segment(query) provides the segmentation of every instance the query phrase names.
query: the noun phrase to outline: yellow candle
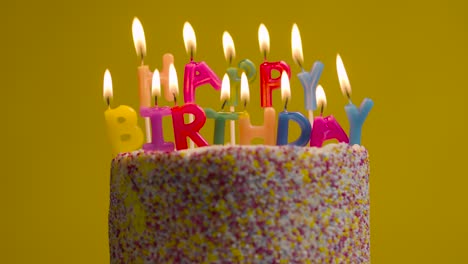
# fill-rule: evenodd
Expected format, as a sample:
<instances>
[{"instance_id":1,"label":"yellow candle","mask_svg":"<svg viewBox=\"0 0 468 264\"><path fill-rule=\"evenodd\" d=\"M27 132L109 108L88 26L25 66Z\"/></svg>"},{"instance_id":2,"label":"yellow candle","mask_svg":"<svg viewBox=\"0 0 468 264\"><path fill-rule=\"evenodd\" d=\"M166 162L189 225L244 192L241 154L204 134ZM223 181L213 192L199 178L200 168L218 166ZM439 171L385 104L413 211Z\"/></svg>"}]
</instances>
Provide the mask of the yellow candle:
<instances>
[{"instance_id":1,"label":"yellow candle","mask_svg":"<svg viewBox=\"0 0 468 264\"><path fill-rule=\"evenodd\" d=\"M264 145L276 145L276 113L273 107L265 107L264 110L264 126L252 126L249 115L247 112L242 113L239 118L240 145L250 145L254 138L264 138Z\"/></svg>"},{"instance_id":2,"label":"yellow candle","mask_svg":"<svg viewBox=\"0 0 468 264\"><path fill-rule=\"evenodd\" d=\"M121 105L111 110L110 103L112 96L112 81L110 73L107 69L104 76L104 98L109 108L105 111L105 115L108 137L112 148L112 152L114 156L122 152L127 152L139 149L143 142L143 133L137 124L137 114L134 109L125 105Z\"/></svg>"}]
</instances>

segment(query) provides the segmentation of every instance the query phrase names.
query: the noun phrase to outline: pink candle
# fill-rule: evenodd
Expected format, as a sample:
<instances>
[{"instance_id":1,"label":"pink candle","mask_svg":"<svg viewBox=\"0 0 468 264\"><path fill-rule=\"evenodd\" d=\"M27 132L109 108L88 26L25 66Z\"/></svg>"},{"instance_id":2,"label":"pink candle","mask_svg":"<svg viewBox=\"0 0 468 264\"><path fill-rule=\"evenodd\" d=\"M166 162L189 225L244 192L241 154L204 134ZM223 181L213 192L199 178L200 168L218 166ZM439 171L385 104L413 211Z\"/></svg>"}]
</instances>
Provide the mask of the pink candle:
<instances>
[{"instance_id":1,"label":"pink candle","mask_svg":"<svg viewBox=\"0 0 468 264\"><path fill-rule=\"evenodd\" d=\"M207 141L200 135L199 131L204 125L206 121L206 116L202 108L195 104L190 103L182 106L176 106L172 107L172 115L174 134L176 145L177 150L188 149L187 137L191 139L196 145L200 147L204 146L208 146ZM184 114L190 114L194 115L194 119L191 123L185 124L184 118Z\"/></svg>"},{"instance_id":2,"label":"pink candle","mask_svg":"<svg viewBox=\"0 0 468 264\"><path fill-rule=\"evenodd\" d=\"M216 90L220 90L221 86L221 82L219 78L209 67L205 62L196 62L192 61L185 65L184 78L184 103L195 103L195 90L200 86L205 84L209 84Z\"/></svg>"},{"instance_id":3,"label":"pink candle","mask_svg":"<svg viewBox=\"0 0 468 264\"><path fill-rule=\"evenodd\" d=\"M281 87L281 75L280 73L284 71L287 72L289 78L291 77L291 73L289 65L285 61L272 62L268 62L266 58L269 51L270 46L269 35L268 31L262 23L259 28L258 34L260 49L264 56L264 62L260 66L260 75L261 103L261 107L271 107L273 102L272 97L272 91ZM278 73L278 77L274 78L272 76L274 71Z\"/></svg>"},{"instance_id":4,"label":"pink candle","mask_svg":"<svg viewBox=\"0 0 468 264\"><path fill-rule=\"evenodd\" d=\"M205 84L209 84L216 90L221 90L221 81L218 77L205 62L197 62L193 61L193 56L196 49L196 37L193 28L187 21L184 25L183 33L186 50L190 55L190 62L185 66L184 77L184 103L195 103L195 92L196 88Z\"/></svg>"},{"instance_id":5,"label":"pink candle","mask_svg":"<svg viewBox=\"0 0 468 264\"><path fill-rule=\"evenodd\" d=\"M323 110L326 105L326 98L325 93L322 86L318 84L316 91L317 107L321 109L321 113L319 117L315 117L312 131L311 132L310 146L321 147L325 140L336 139L340 142L350 143L348 137L342 128L333 116L331 115L327 117L322 117Z\"/></svg>"},{"instance_id":6,"label":"pink candle","mask_svg":"<svg viewBox=\"0 0 468 264\"><path fill-rule=\"evenodd\" d=\"M143 149L153 151L157 150L162 151L174 151L174 143L170 142L165 142L164 139L163 131L162 118L172 114L170 107L159 107L155 106L150 108L143 107L140 111L141 116L145 117L149 117L151 121L152 135L151 142L147 143L143 145Z\"/></svg>"}]
</instances>

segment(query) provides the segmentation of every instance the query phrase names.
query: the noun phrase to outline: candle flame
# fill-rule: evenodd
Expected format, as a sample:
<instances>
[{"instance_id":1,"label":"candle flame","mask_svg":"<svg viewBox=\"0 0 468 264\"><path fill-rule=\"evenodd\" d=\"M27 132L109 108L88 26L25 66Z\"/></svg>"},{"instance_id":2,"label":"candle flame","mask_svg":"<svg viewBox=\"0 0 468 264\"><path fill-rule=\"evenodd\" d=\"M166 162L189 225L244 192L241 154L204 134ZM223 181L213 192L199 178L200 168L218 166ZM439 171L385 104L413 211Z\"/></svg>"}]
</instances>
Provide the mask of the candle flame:
<instances>
[{"instance_id":1,"label":"candle flame","mask_svg":"<svg viewBox=\"0 0 468 264\"><path fill-rule=\"evenodd\" d=\"M268 31L264 24L260 24L258 31L258 37L260 50L262 54L266 57L267 53L268 54L270 46L270 39Z\"/></svg>"},{"instance_id":2,"label":"candle flame","mask_svg":"<svg viewBox=\"0 0 468 264\"><path fill-rule=\"evenodd\" d=\"M152 94L153 98L155 96L160 97L161 95L161 90L160 75L158 70L156 69L155 69L153 74L152 81Z\"/></svg>"},{"instance_id":3,"label":"candle flame","mask_svg":"<svg viewBox=\"0 0 468 264\"><path fill-rule=\"evenodd\" d=\"M178 82L177 73L175 68L173 64L171 63L169 67L169 88L171 92L174 96L177 96L179 93Z\"/></svg>"},{"instance_id":4,"label":"candle flame","mask_svg":"<svg viewBox=\"0 0 468 264\"><path fill-rule=\"evenodd\" d=\"M294 24L292 28L291 36L292 54L292 55L294 62L300 66L304 65L303 64L303 54L302 43L300 33L298 28L296 24Z\"/></svg>"},{"instance_id":5,"label":"candle flame","mask_svg":"<svg viewBox=\"0 0 468 264\"><path fill-rule=\"evenodd\" d=\"M283 101L290 100L291 95L289 78L288 73L287 75L286 71L283 71L281 75L281 96Z\"/></svg>"},{"instance_id":6,"label":"candle flame","mask_svg":"<svg viewBox=\"0 0 468 264\"><path fill-rule=\"evenodd\" d=\"M192 57L196 50L196 36L193 28L189 22L185 22L183 29L183 35L186 52Z\"/></svg>"},{"instance_id":7,"label":"candle flame","mask_svg":"<svg viewBox=\"0 0 468 264\"><path fill-rule=\"evenodd\" d=\"M348 97L351 95L351 87L345 68L342 60L339 54L337 56L336 63L337 71L341 89L343 94Z\"/></svg>"},{"instance_id":8,"label":"candle flame","mask_svg":"<svg viewBox=\"0 0 468 264\"><path fill-rule=\"evenodd\" d=\"M223 79L222 78L222 83L220 99L223 102L230 99L230 81L229 77L227 73L225 73Z\"/></svg>"},{"instance_id":9,"label":"candle flame","mask_svg":"<svg viewBox=\"0 0 468 264\"><path fill-rule=\"evenodd\" d=\"M325 93L323 87L320 85L318 85L316 89L316 97L317 107L320 108L325 108L327 106L327 102Z\"/></svg>"},{"instance_id":10,"label":"candle flame","mask_svg":"<svg viewBox=\"0 0 468 264\"><path fill-rule=\"evenodd\" d=\"M224 53L226 60L230 63L231 63L235 56L235 48L233 40L230 34L226 31L224 31L223 36L223 45Z\"/></svg>"},{"instance_id":11,"label":"candle flame","mask_svg":"<svg viewBox=\"0 0 468 264\"><path fill-rule=\"evenodd\" d=\"M135 17L132 24L132 30L134 45L136 50L137 56L142 57L146 56L146 43L144 31L141 23L137 17Z\"/></svg>"},{"instance_id":12,"label":"candle flame","mask_svg":"<svg viewBox=\"0 0 468 264\"><path fill-rule=\"evenodd\" d=\"M103 96L106 103L109 103L110 101L113 97L113 88L111 75L109 70L107 68L104 75L103 90Z\"/></svg>"},{"instance_id":13,"label":"candle flame","mask_svg":"<svg viewBox=\"0 0 468 264\"><path fill-rule=\"evenodd\" d=\"M242 72L241 79L240 90L241 95L240 96L241 102L249 102L250 98L249 83L246 75L245 72Z\"/></svg>"}]
</instances>

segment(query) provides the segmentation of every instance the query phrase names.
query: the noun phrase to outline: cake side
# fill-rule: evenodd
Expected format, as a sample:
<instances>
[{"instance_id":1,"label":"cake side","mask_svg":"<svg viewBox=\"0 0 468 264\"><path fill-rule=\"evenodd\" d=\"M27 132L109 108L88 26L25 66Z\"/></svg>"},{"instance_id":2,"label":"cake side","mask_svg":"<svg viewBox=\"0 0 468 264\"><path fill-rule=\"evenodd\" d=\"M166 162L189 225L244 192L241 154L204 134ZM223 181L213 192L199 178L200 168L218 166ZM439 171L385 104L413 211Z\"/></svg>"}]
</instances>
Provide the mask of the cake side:
<instances>
[{"instance_id":1,"label":"cake side","mask_svg":"<svg viewBox=\"0 0 468 264\"><path fill-rule=\"evenodd\" d=\"M111 176L111 196L109 216L109 238L112 263L210 263L219 261L257 263L347 263L370 263L369 200L369 167L368 154L364 147L344 144L331 144L320 148L307 148L287 146L232 146L199 148L194 151L166 152L146 152L138 151L119 155L112 163Z\"/></svg>"}]
</instances>

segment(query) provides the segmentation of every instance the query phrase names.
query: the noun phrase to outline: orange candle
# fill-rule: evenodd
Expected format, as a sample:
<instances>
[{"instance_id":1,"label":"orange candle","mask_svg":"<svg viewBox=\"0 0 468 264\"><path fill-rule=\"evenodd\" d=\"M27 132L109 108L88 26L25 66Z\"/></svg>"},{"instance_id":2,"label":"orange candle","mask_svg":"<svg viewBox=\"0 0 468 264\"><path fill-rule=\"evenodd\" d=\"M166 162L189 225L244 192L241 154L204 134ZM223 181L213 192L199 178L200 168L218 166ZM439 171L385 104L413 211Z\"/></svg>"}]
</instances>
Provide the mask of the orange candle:
<instances>
[{"instance_id":1,"label":"orange candle","mask_svg":"<svg viewBox=\"0 0 468 264\"><path fill-rule=\"evenodd\" d=\"M273 107L264 107L264 126L252 126L249 115L247 110L240 114L239 121L240 145L250 145L254 138L260 138L264 139L264 145L276 145L276 134L275 130L276 126L276 113ZM245 74L246 73L242 73L241 80L241 102L244 102L244 109L249 99L249 87L248 80Z\"/></svg>"}]
</instances>

